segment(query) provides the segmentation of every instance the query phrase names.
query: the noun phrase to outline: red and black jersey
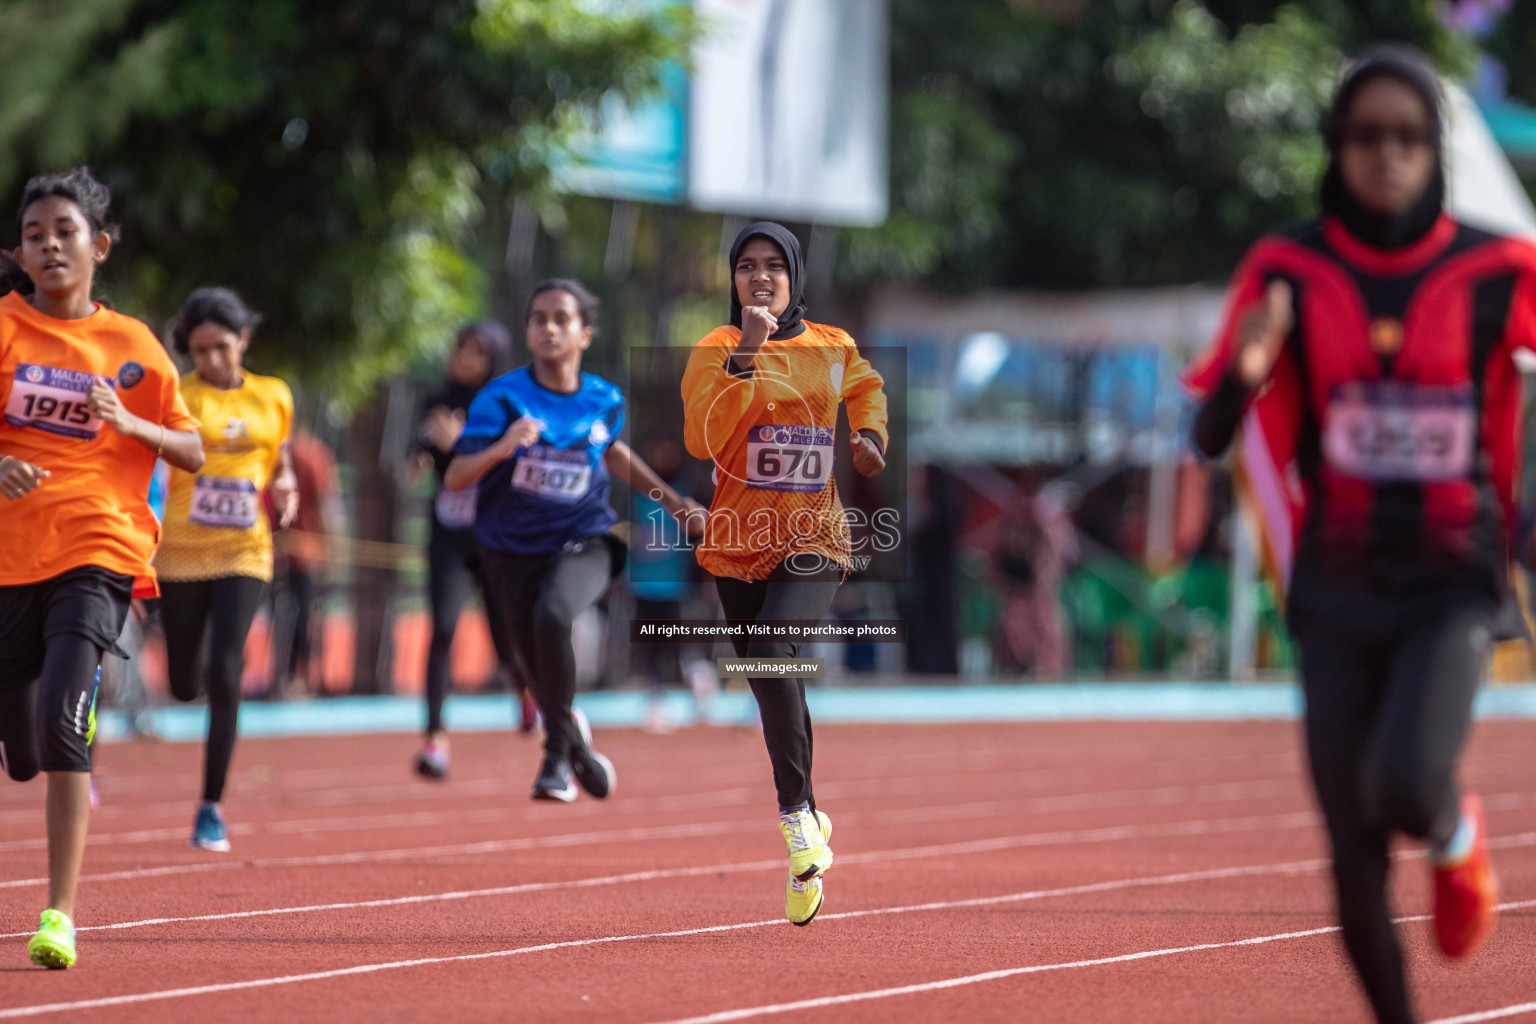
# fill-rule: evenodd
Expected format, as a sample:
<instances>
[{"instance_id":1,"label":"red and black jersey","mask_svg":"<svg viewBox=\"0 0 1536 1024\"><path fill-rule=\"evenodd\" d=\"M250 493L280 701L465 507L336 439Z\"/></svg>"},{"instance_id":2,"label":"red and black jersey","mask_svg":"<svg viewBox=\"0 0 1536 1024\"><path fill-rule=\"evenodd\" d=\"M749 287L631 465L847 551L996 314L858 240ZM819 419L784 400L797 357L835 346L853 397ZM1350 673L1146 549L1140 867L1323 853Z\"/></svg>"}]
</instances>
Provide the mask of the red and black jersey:
<instances>
[{"instance_id":1,"label":"red and black jersey","mask_svg":"<svg viewBox=\"0 0 1536 1024\"><path fill-rule=\"evenodd\" d=\"M1536 348L1536 248L1524 241L1493 235L1442 216L1424 237L1406 248L1384 251L1363 243L1332 218L1258 241L1235 275L1223 329L1186 379L1198 395L1213 392L1229 365L1240 316L1277 277L1292 284L1296 326L1268 381L1251 399L1247 422L1263 441L1245 438L1244 452L1275 471L1268 506L1289 512L1290 536L1275 542L1294 551L1294 576L1398 587L1468 576L1494 582L1502 579L1515 526L1520 378L1512 357L1516 347Z\"/></svg>"}]
</instances>

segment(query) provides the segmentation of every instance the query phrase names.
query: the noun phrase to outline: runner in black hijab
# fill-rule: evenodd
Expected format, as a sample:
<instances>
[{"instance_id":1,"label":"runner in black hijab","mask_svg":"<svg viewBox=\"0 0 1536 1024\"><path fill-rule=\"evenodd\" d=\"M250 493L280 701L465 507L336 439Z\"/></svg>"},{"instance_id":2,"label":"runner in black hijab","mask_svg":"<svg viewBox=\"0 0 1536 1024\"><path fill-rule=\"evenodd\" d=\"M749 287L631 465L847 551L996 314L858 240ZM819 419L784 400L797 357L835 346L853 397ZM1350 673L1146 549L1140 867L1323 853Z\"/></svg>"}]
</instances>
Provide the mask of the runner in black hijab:
<instances>
[{"instance_id":1,"label":"runner in black hijab","mask_svg":"<svg viewBox=\"0 0 1536 1024\"><path fill-rule=\"evenodd\" d=\"M734 268L737 264L742 250L750 240L756 237L763 237L773 242L784 255L788 266L791 293L788 307L777 317L778 329L769 336L769 340L784 340L800 336L805 330L803 319L806 313L804 294L804 265L799 243L795 235L782 225L769 221L760 221L747 225L738 235L731 248L729 266ZM742 306L735 287L731 288L729 323L738 329L742 328Z\"/></svg>"}]
</instances>

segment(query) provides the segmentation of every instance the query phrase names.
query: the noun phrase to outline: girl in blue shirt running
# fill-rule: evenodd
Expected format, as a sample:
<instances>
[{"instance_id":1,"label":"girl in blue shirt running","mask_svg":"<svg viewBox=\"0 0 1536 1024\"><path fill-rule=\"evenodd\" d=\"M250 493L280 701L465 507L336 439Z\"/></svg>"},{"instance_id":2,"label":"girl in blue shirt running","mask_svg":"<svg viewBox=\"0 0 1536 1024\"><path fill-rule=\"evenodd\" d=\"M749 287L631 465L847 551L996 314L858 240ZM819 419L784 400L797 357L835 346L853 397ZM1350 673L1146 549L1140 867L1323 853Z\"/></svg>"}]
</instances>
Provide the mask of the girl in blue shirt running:
<instances>
[{"instance_id":1,"label":"girl in blue shirt running","mask_svg":"<svg viewBox=\"0 0 1536 1024\"><path fill-rule=\"evenodd\" d=\"M545 757L532 791L533 798L570 802L579 786L596 799L612 793L616 779L612 763L591 748L589 728L573 707L577 666L571 636L572 621L597 601L625 563L626 547L610 530L617 518L608 501L611 478L654 497L672 514L702 528L703 507L680 496L618 438L624 427L624 397L614 383L581 371L581 360L596 331L597 300L577 281L554 278L535 287L528 309L525 336L532 363L492 380L473 400L443 483L449 491L479 486L474 522L488 590L512 632L546 726Z\"/></svg>"}]
</instances>

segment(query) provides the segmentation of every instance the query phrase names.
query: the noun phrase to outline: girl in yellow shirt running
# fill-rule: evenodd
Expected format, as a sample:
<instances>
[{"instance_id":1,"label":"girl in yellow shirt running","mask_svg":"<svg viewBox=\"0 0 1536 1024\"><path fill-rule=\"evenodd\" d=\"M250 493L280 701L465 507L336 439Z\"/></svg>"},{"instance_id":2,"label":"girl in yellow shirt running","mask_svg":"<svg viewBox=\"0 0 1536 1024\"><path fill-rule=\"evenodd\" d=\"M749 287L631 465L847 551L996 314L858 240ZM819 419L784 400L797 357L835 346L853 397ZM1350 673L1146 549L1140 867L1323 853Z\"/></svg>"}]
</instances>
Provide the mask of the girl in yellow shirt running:
<instances>
[{"instance_id":1,"label":"girl in yellow shirt running","mask_svg":"<svg viewBox=\"0 0 1536 1024\"><path fill-rule=\"evenodd\" d=\"M234 746L246 637L274 566L271 531L260 498L270 482L281 526L289 525L297 511L297 487L287 446L294 412L291 391L282 380L246 372L242 362L259 318L228 288L202 288L189 295L172 330L175 351L190 356L197 369L182 379L181 394L199 421L207 460L199 473L172 470L162 541L155 563L160 579L170 687L178 700L193 701L206 686L209 713L202 800L196 812L190 846L217 852L231 848L219 807Z\"/></svg>"}]
</instances>

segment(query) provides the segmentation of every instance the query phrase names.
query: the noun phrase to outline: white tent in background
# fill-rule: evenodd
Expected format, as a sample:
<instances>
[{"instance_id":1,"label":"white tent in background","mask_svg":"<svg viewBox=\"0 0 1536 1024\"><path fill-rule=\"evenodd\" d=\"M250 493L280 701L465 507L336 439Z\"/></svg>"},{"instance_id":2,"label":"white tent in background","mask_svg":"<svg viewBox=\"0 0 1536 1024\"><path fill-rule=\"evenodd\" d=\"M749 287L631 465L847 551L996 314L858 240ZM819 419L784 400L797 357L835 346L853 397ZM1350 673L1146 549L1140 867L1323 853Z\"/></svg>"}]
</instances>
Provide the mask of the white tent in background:
<instances>
[{"instance_id":1,"label":"white tent in background","mask_svg":"<svg viewBox=\"0 0 1536 1024\"><path fill-rule=\"evenodd\" d=\"M1502 233L1536 237L1536 210L1472 98L1458 85L1447 81L1445 88L1448 115L1447 138L1448 208L1459 220Z\"/></svg>"}]
</instances>

